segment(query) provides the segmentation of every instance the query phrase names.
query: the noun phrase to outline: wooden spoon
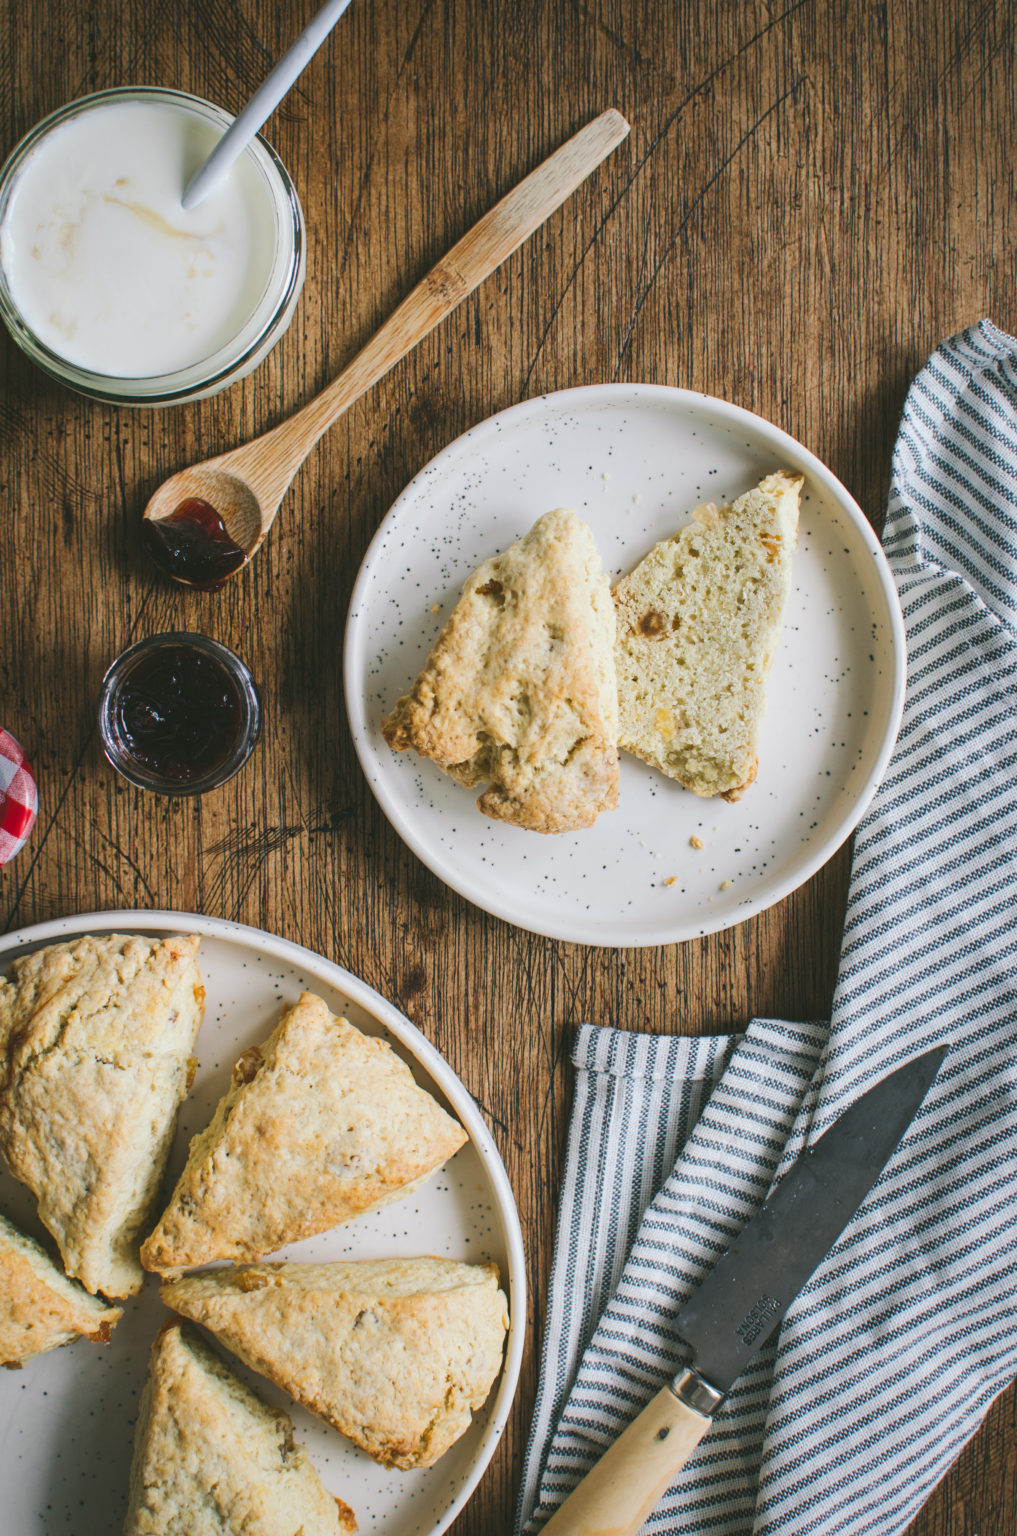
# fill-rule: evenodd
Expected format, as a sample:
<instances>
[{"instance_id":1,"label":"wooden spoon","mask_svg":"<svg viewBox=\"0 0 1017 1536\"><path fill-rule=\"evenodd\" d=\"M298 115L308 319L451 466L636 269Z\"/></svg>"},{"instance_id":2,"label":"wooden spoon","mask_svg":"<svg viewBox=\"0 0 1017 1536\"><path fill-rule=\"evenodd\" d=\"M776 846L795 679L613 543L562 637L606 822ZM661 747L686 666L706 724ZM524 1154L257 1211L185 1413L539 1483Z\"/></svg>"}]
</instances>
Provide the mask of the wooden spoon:
<instances>
[{"instance_id":1,"label":"wooden spoon","mask_svg":"<svg viewBox=\"0 0 1017 1536\"><path fill-rule=\"evenodd\" d=\"M176 579L193 586L217 586L252 557L266 536L292 478L320 437L350 406L401 359L531 235L629 133L629 124L616 109L608 109L579 131L491 209L416 286L342 373L302 409L266 434L234 450L176 473L155 492L144 511L146 547L161 568Z\"/></svg>"}]
</instances>

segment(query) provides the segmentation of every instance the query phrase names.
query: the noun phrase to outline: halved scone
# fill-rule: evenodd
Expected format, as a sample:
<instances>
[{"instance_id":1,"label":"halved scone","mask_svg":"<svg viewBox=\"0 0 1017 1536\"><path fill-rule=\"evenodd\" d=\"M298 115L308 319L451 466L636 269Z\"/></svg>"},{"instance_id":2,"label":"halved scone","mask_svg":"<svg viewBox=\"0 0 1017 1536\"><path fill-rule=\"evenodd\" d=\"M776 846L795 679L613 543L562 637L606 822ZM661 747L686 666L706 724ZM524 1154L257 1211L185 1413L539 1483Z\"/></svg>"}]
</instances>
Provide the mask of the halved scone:
<instances>
[{"instance_id":1,"label":"halved scone","mask_svg":"<svg viewBox=\"0 0 1017 1536\"><path fill-rule=\"evenodd\" d=\"M159 1185L181 1101L188 1090L194 1044L203 1013L204 991L195 958L199 944L197 936L158 938L111 935L90 936L48 947L14 962L7 979L0 979L0 1148L13 1175L34 1192L41 1220L57 1241L66 1271L92 1292L120 1298L138 1292L145 1276L138 1259L140 1236Z\"/></svg>"},{"instance_id":2,"label":"halved scone","mask_svg":"<svg viewBox=\"0 0 1017 1536\"><path fill-rule=\"evenodd\" d=\"M37 1355L84 1337L95 1342L107 1342L123 1311L92 1296L64 1276L42 1247L0 1214L0 1365L15 1367Z\"/></svg>"},{"instance_id":3,"label":"halved scone","mask_svg":"<svg viewBox=\"0 0 1017 1536\"><path fill-rule=\"evenodd\" d=\"M165 1275L220 1259L251 1260L395 1200L422 1182L466 1142L466 1132L414 1079L410 1070L385 1041L367 1036L330 1010L322 999L307 992L283 1016L266 1043L245 1052L234 1067L231 1083L206 1131L192 1140L188 1160L166 1210L140 1253L145 1267Z\"/></svg>"},{"instance_id":4,"label":"halved scone","mask_svg":"<svg viewBox=\"0 0 1017 1536\"><path fill-rule=\"evenodd\" d=\"M494 1265L470 1265L434 1257L306 1265L258 1265L191 1276L162 1286L165 1304L210 1329L232 1352L346 1435L382 1465L404 1468L431 1466L469 1426L472 1414L482 1405L500 1367L508 1310Z\"/></svg>"},{"instance_id":5,"label":"halved scone","mask_svg":"<svg viewBox=\"0 0 1017 1536\"><path fill-rule=\"evenodd\" d=\"M137 1424L125 1536L311 1536L352 1536L357 1528L352 1510L327 1492L304 1450L294 1442L290 1416L263 1404L192 1330L176 1325L165 1328L154 1342Z\"/></svg>"},{"instance_id":6,"label":"halved scone","mask_svg":"<svg viewBox=\"0 0 1017 1536\"><path fill-rule=\"evenodd\" d=\"M796 539L802 476L777 471L727 507L702 506L693 513L693 521L672 538L657 545L614 589L618 625L616 655L620 713L619 745L700 795L737 800L757 775L759 731L765 707L766 680L775 655L791 584L791 558Z\"/></svg>"},{"instance_id":7,"label":"halved scone","mask_svg":"<svg viewBox=\"0 0 1017 1536\"><path fill-rule=\"evenodd\" d=\"M617 803L618 765L617 743L618 709L613 660L615 622L609 587L590 531L571 509L560 508L543 515L523 539L483 564L471 575L410 693L400 699L381 726L387 743L397 751L413 748L468 788L488 784L476 803L484 814L532 830L554 834L584 828Z\"/></svg>"}]
</instances>

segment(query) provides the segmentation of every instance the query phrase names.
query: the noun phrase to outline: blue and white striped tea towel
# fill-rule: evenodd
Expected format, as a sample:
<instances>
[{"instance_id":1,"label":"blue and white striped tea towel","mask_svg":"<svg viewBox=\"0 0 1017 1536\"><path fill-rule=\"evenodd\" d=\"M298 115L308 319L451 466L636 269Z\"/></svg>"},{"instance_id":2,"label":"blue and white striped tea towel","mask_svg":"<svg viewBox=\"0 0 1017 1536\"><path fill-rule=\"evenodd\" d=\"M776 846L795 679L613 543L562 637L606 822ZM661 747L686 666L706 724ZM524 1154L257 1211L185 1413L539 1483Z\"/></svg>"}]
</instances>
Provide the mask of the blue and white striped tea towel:
<instances>
[{"instance_id":1,"label":"blue and white striped tea towel","mask_svg":"<svg viewBox=\"0 0 1017 1536\"><path fill-rule=\"evenodd\" d=\"M840 970L830 1026L755 1020L743 1037L701 1040L641 1036L584 1026L575 1049L577 1080L538 1394L520 1508L520 1524L534 1532L638 1410L690 1357L670 1321L800 1150L823 1133L851 1101L902 1062L947 1038L953 1048L910 1131L852 1224L788 1313L778 1337L744 1375L708 1435L645 1528L671 1536L891 1536L904 1530L1017 1367L1017 342L985 321L940 346L909 390L895 452L884 545L899 589L908 634L909 676L902 729L888 774L857 834Z\"/></svg>"}]
</instances>

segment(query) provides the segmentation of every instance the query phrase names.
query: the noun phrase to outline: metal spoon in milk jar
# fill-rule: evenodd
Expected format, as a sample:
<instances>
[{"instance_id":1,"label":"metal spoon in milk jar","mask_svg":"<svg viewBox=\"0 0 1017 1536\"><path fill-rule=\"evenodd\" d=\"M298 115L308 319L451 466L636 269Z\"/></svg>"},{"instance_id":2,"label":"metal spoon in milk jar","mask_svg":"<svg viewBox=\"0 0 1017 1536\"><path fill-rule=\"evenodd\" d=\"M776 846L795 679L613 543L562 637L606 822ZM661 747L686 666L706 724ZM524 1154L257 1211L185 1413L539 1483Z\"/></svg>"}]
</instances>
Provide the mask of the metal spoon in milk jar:
<instances>
[{"instance_id":1,"label":"metal spoon in milk jar","mask_svg":"<svg viewBox=\"0 0 1017 1536\"><path fill-rule=\"evenodd\" d=\"M212 396L252 370L282 336L293 314L303 281L305 238L300 201L281 161L257 131L343 13L350 0L329 0L236 119L213 104L183 92L155 87L124 87L82 98L51 114L16 147L0 173L0 313L18 344L40 367L66 385L94 398L130 405L163 405Z\"/></svg>"}]
</instances>

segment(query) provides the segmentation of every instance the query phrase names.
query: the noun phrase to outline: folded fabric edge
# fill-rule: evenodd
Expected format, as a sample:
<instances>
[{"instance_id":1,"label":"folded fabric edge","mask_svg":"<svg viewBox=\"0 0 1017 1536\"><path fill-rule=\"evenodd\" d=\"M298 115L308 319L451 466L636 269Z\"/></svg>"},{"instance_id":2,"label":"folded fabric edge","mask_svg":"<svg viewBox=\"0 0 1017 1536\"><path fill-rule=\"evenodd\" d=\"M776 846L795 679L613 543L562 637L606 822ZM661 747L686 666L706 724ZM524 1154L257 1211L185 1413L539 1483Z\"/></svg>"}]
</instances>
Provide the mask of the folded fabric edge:
<instances>
[{"instance_id":1,"label":"folded fabric edge","mask_svg":"<svg viewBox=\"0 0 1017 1536\"><path fill-rule=\"evenodd\" d=\"M582 1023L578 1029L571 1059L576 1070L626 1078L630 1080L668 1081L680 1077L688 1081L699 1081L716 1076L713 1069L717 1051L733 1048L743 1036L736 1034L694 1036L664 1035L623 1030L612 1026Z\"/></svg>"},{"instance_id":2,"label":"folded fabric edge","mask_svg":"<svg viewBox=\"0 0 1017 1536\"><path fill-rule=\"evenodd\" d=\"M729 1183L730 1207L724 1215L713 1207L727 1204L728 1174L709 1180L713 1192L699 1216L715 1226L715 1237L684 1264L693 1289L716 1258L715 1243L725 1247L765 1197L783 1138L767 1132L760 1122L774 1116L785 1135L810 1086L828 1033L825 1024L753 1019L745 1036L701 1037L642 1036L584 1025L573 1055L580 1067L569 1138L569 1157L578 1150L577 1119L582 1101L597 1090L597 1073L609 1078L623 1067L649 1083L648 1071L678 1061L705 1074L706 1088L652 1204L665 1200L659 1216L651 1218L649 1201L638 1214L654 1226L673 1224L688 1203L699 1204L693 1193L717 1157L743 1160L743 1173ZM556 1309L568 1306L569 1295L556 1296L556 1286L577 1286L576 1248L564 1219L567 1201L575 1202L575 1184L566 1169L555 1249L538 1395L526 1457L517 1528L533 1529L545 1520L585 1469L581 1462L596 1457L596 1435L589 1436L586 1458L562 1457L562 1465L548 1465L556 1443L569 1438L566 1409L575 1392L578 1371L590 1348L574 1332L565 1338ZM648 1271L631 1246L624 1274L632 1271L635 1290L642 1291ZM669 1071L676 1110L686 1098L691 1079ZM600 1333L609 1302L606 1297L594 1320ZM760 1435L767 1391L757 1413ZM597 1354L614 1353L605 1337ZM557 1366L556 1391L548 1382ZM586 1157L576 1175L594 1160ZM607 1435L620 1432L620 1421Z\"/></svg>"},{"instance_id":3,"label":"folded fabric edge","mask_svg":"<svg viewBox=\"0 0 1017 1536\"><path fill-rule=\"evenodd\" d=\"M675 1158L697 1122L703 1103L724 1071L739 1036L660 1036L583 1023L577 1033L571 1060L577 1071L568 1128L547 1302L544 1315L537 1391L524 1460L515 1529L524 1527L535 1507L546 1453L587 1342L608 1299L602 1288L613 1289L613 1275L604 1275L598 1288L594 1273L610 1262L604 1250L604 1223L594 1228L595 1215L613 1211L612 1225L628 1250L634 1228L657 1188L637 1191L623 1174L621 1147L604 1126L610 1120L616 1134L620 1121L667 1116L663 1139L673 1145ZM590 1136L597 1144L597 1156L588 1156ZM605 1180L612 1190L605 1196Z\"/></svg>"}]
</instances>

